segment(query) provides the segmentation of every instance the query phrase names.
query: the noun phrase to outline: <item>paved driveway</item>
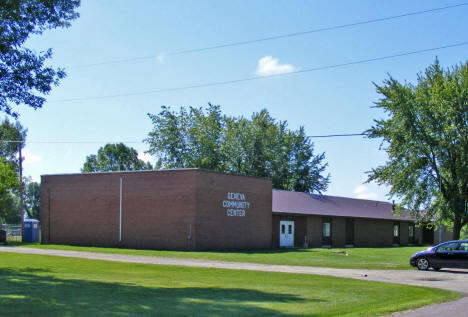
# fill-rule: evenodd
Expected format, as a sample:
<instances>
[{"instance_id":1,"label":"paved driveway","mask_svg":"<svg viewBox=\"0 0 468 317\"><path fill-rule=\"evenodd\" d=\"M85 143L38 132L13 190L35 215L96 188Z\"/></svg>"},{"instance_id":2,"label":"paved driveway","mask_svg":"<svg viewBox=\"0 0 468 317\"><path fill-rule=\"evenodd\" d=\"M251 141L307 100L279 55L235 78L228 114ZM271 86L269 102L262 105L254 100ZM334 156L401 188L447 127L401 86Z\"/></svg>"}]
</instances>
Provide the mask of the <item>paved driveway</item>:
<instances>
[{"instance_id":1,"label":"paved driveway","mask_svg":"<svg viewBox=\"0 0 468 317\"><path fill-rule=\"evenodd\" d=\"M96 253L77 251L40 249L21 247L0 247L0 252L8 252L83 258L98 260L113 261L133 263L183 266L213 268L233 269L293 273L328 275L332 276L412 285L433 287L461 292L468 296L468 274L468 270L442 270L438 272L434 271L402 270L377 270L355 269L339 269L316 267L260 264L237 262L228 262L205 260L142 256L115 254ZM459 301L426 307L410 312L402 313L398 316L467 316L468 304L468 297L465 297Z\"/></svg>"},{"instance_id":2,"label":"paved driveway","mask_svg":"<svg viewBox=\"0 0 468 317\"><path fill-rule=\"evenodd\" d=\"M411 311L402 312L393 314L392 316L405 317L466 317L468 314L467 310L468 308L468 297L464 297L457 301L427 306Z\"/></svg>"}]
</instances>

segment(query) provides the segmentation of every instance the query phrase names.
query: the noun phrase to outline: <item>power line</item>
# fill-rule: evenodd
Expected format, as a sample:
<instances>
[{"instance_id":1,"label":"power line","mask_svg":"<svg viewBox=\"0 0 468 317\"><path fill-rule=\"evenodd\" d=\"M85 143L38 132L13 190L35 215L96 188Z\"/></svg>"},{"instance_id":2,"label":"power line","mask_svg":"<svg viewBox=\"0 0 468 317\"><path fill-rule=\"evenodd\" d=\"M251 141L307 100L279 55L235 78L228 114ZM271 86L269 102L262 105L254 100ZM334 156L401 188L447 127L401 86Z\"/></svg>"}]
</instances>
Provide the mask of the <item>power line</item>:
<instances>
[{"instance_id":1,"label":"power line","mask_svg":"<svg viewBox=\"0 0 468 317\"><path fill-rule=\"evenodd\" d=\"M28 141L6 140L0 140L0 143L13 143L42 144L93 144L114 143L129 143L140 144L145 143L142 141L91 141L63 141L65 140L57 141Z\"/></svg>"},{"instance_id":2,"label":"power line","mask_svg":"<svg viewBox=\"0 0 468 317\"><path fill-rule=\"evenodd\" d=\"M31 141L25 142L27 141L7 140L0 140L0 143L17 143L40 144L106 144L111 143L142 144L146 142L140 141L115 141L117 142L111 141L63 141L65 140L59 141ZM317 135L307 136L310 138L326 138L341 137L364 136L369 135L365 132L360 133L355 133L335 134Z\"/></svg>"},{"instance_id":3,"label":"power line","mask_svg":"<svg viewBox=\"0 0 468 317\"><path fill-rule=\"evenodd\" d=\"M340 29L386 21L412 16L446 10L468 5L468 2L464 2L459 4L411 12L397 15L351 23L325 27L304 31L271 36L257 39L234 42L198 48L188 49L175 51L163 54L138 57L123 59L106 61L102 62L87 64L71 66L70 69L75 68L83 68L106 65L110 64L123 63L173 56L183 55L218 49L230 47L239 46L269 41L282 39L286 38L302 36L310 34Z\"/></svg>"},{"instance_id":4,"label":"power line","mask_svg":"<svg viewBox=\"0 0 468 317\"><path fill-rule=\"evenodd\" d=\"M343 137L360 136L366 136L369 134L365 132L361 133L357 133L339 134L335 134L323 135L319 135L307 136L310 138L326 138L339 137Z\"/></svg>"},{"instance_id":5,"label":"power line","mask_svg":"<svg viewBox=\"0 0 468 317\"><path fill-rule=\"evenodd\" d=\"M146 95L153 94L201 88L231 84L257 80L284 76L330 69L377 61L418 54L444 49L458 47L467 45L468 42L461 42L459 43L413 51L390 55L380 57L365 59L349 62L318 67L294 71L280 74L276 74L265 76L259 76L230 80L213 82L202 84L197 84L179 87L159 89L139 92L88 97L80 98L61 99L48 101L50 103L83 101L107 99L123 97Z\"/></svg>"}]
</instances>

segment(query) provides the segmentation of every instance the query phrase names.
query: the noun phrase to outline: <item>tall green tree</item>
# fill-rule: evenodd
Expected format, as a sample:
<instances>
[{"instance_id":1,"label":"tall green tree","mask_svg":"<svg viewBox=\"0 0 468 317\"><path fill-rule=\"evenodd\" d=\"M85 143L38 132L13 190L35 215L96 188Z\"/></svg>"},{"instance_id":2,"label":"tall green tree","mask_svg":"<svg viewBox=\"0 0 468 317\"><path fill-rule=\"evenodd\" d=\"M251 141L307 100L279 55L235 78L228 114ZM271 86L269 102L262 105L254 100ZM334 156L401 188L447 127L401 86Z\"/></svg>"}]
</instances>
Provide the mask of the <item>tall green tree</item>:
<instances>
[{"instance_id":1,"label":"tall green tree","mask_svg":"<svg viewBox=\"0 0 468 317\"><path fill-rule=\"evenodd\" d=\"M0 197L0 223L13 224L21 224L21 219L22 221L21 214L20 201L18 196L10 192L1 196Z\"/></svg>"},{"instance_id":2,"label":"tall green tree","mask_svg":"<svg viewBox=\"0 0 468 317\"><path fill-rule=\"evenodd\" d=\"M148 114L153 123L153 129L145 141L149 146L148 152L158 157L161 167L168 168L202 168L231 173L272 178L273 188L308 192L321 192L327 189L329 181L329 175L323 175L327 166L324 154L314 155L313 144L306 135L302 127L296 131L289 130L286 122L278 122L265 110L253 114L250 119L242 117L231 117L222 114L219 106L209 104L205 109L191 107L187 110L182 106L178 112L164 106L159 114Z\"/></svg>"},{"instance_id":3,"label":"tall green tree","mask_svg":"<svg viewBox=\"0 0 468 317\"><path fill-rule=\"evenodd\" d=\"M14 169L11 163L7 162L4 158L0 158L0 195L4 194L13 189L15 189L19 186L19 182L16 171Z\"/></svg>"},{"instance_id":4,"label":"tall green tree","mask_svg":"<svg viewBox=\"0 0 468 317\"><path fill-rule=\"evenodd\" d=\"M26 183L24 195L24 202L25 210L29 218L36 219L40 220L40 184L29 179Z\"/></svg>"},{"instance_id":5,"label":"tall green tree","mask_svg":"<svg viewBox=\"0 0 468 317\"><path fill-rule=\"evenodd\" d=\"M0 141L0 157L8 161L13 163L17 166L19 147L24 148L24 143L20 141L25 141L27 132L18 121L14 122L14 123L9 121L8 118L5 118L0 125L0 140L7 141L18 141L21 143L13 142L4 142Z\"/></svg>"},{"instance_id":6,"label":"tall green tree","mask_svg":"<svg viewBox=\"0 0 468 317\"><path fill-rule=\"evenodd\" d=\"M23 46L32 34L42 34L45 30L70 26L70 21L75 19L80 15L75 11L80 4L80 0L1 0L0 5L0 110L17 118L18 113L12 109L12 104L25 104L35 109L42 107L46 99L42 95L50 92L52 85L58 85L60 79L66 77L63 69L55 69L45 64L52 56L52 49L38 53Z\"/></svg>"},{"instance_id":7,"label":"tall green tree","mask_svg":"<svg viewBox=\"0 0 468 317\"><path fill-rule=\"evenodd\" d=\"M86 173L110 171L121 171L144 170L149 170L153 169L152 165L143 161L138 158L138 152L134 149L122 143L115 144L107 144L99 149L97 155L88 155L81 171L82 173Z\"/></svg>"},{"instance_id":8,"label":"tall green tree","mask_svg":"<svg viewBox=\"0 0 468 317\"><path fill-rule=\"evenodd\" d=\"M388 115L385 119L376 120L374 125L368 131L370 138L383 138L381 148L387 152L388 160L386 164L370 170L368 181L373 181L391 186L390 195L401 199L401 205L409 210L422 221L438 221L447 222L453 226L453 238L458 240L462 228L468 223L468 62L444 71L437 60L434 64L427 68L424 73L419 74L416 85L402 83L391 77L385 80L382 85L376 85L377 91L381 96L375 107L382 109Z\"/></svg>"},{"instance_id":9,"label":"tall green tree","mask_svg":"<svg viewBox=\"0 0 468 317\"><path fill-rule=\"evenodd\" d=\"M6 161L4 158L0 158L0 223L9 221L12 209L13 196L13 192L19 188L19 181L17 173L14 166L11 162Z\"/></svg>"},{"instance_id":10,"label":"tall green tree","mask_svg":"<svg viewBox=\"0 0 468 317\"><path fill-rule=\"evenodd\" d=\"M0 221L12 223L18 223L21 219L21 213L19 203L19 163L18 159L19 149L24 147L24 142L26 138L27 130L23 128L19 122L11 122L6 118L0 125L0 140L24 141L19 143L13 142L4 142L0 141L0 215Z\"/></svg>"},{"instance_id":11,"label":"tall green tree","mask_svg":"<svg viewBox=\"0 0 468 317\"><path fill-rule=\"evenodd\" d=\"M162 149L157 153L162 154L160 158L166 167L198 166L209 169L216 169L222 160L220 148L221 133L223 128L222 116L219 108L210 104L205 115L202 109L194 108L187 109L181 108L180 113L175 113L169 108L163 106L160 114L156 115L149 114L149 116L157 128L157 132L164 136L163 140L153 136L146 142L151 142L154 148ZM150 150L153 155L155 151Z\"/></svg>"}]
</instances>

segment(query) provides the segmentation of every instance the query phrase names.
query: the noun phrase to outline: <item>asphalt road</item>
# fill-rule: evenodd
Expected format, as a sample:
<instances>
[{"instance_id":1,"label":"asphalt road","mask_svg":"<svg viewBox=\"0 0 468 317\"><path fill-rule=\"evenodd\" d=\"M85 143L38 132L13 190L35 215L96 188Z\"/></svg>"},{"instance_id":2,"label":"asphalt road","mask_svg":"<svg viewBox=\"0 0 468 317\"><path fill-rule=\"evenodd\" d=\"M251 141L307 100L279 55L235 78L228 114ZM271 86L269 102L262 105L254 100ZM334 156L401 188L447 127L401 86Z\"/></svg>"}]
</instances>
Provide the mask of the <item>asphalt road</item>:
<instances>
[{"instance_id":1,"label":"asphalt road","mask_svg":"<svg viewBox=\"0 0 468 317\"><path fill-rule=\"evenodd\" d=\"M6 252L60 256L133 263L165 265L172 265L196 267L231 269L308 274L315 274L374 281L431 287L457 291L468 296L468 274L468 270L443 269L440 271L394 270L339 269L318 267L258 264L254 263L212 261L208 260L174 258L96 253L77 251L40 249L21 247L7 247L0 247L0 252ZM429 316L449 316L453 317L462 316L468 316L468 297L464 297L460 300L453 302L428 306L412 311L395 314L400 317Z\"/></svg>"},{"instance_id":2,"label":"asphalt road","mask_svg":"<svg viewBox=\"0 0 468 317\"><path fill-rule=\"evenodd\" d=\"M464 297L461 299L456 301L439 304L432 305L423 307L412 311L408 311L400 313L393 314L392 316L405 317L464 317L468 316L468 297Z\"/></svg>"}]
</instances>

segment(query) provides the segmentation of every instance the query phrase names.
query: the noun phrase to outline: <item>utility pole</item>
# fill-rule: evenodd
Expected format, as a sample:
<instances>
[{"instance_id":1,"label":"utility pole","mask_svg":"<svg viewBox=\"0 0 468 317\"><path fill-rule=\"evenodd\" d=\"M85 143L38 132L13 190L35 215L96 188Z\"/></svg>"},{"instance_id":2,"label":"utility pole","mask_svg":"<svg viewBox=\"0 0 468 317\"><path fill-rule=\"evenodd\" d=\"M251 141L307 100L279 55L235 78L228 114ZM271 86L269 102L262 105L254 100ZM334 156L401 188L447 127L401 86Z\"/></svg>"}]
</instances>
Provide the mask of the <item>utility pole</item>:
<instances>
[{"instance_id":1,"label":"utility pole","mask_svg":"<svg viewBox=\"0 0 468 317\"><path fill-rule=\"evenodd\" d=\"M440 216L439 219L439 223L438 238L438 244L442 243L442 224Z\"/></svg>"},{"instance_id":2,"label":"utility pole","mask_svg":"<svg viewBox=\"0 0 468 317\"><path fill-rule=\"evenodd\" d=\"M22 141L20 141L19 143L18 141L19 151L19 168L20 188L20 202L21 222L21 241L24 242L24 208L23 187L23 180L22 173L23 175L22 166Z\"/></svg>"},{"instance_id":3,"label":"utility pole","mask_svg":"<svg viewBox=\"0 0 468 317\"><path fill-rule=\"evenodd\" d=\"M442 243L442 217L440 208L439 211L439 223L438 228L439 226L438 235L438 244ZM442 192L442 183L441 176L439 176L439 191Z\"/></svg>"}]
</instances>

